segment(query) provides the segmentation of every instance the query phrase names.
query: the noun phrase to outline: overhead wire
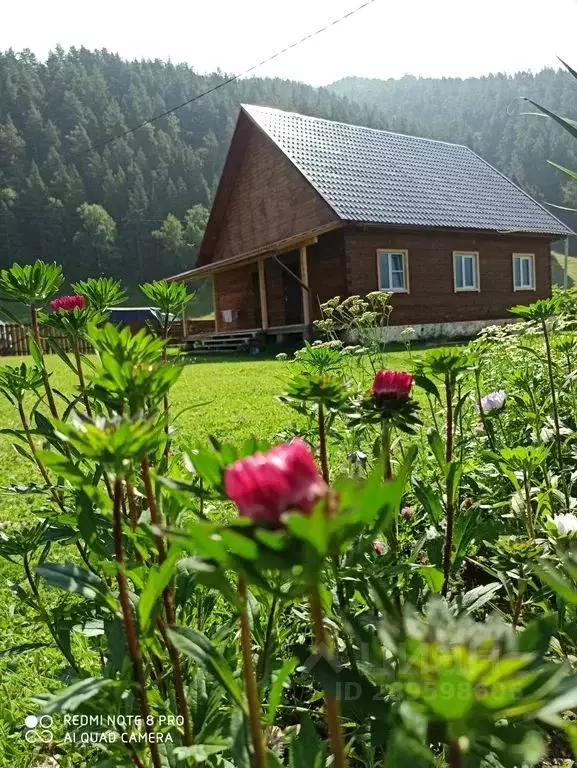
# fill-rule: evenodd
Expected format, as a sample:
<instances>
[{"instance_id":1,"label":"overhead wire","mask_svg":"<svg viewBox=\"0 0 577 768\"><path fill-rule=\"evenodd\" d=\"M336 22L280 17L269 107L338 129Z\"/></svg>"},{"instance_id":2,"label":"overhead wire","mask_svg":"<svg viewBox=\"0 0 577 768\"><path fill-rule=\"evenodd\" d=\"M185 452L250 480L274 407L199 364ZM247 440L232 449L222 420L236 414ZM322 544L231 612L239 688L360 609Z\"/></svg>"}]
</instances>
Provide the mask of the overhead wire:
<instances>
[{"instance_id":1,"label":"overhead wire","mask_svg":"<svg viewBox=\"0 0 577 768\"><path fill-rule=\"evenodd\" d=\"M117 135L97 146L92 149L99 151L104 149L111 144L189 105L250 74L259 68L267 64L304 43L327 31L333 27L350 18L378 0L365 0L362 4L349 11L318 29L302 37L298 40L237 74L230 77L210 88L193 96L185 101L166 110Z\"/></svg>"}]
</instances>

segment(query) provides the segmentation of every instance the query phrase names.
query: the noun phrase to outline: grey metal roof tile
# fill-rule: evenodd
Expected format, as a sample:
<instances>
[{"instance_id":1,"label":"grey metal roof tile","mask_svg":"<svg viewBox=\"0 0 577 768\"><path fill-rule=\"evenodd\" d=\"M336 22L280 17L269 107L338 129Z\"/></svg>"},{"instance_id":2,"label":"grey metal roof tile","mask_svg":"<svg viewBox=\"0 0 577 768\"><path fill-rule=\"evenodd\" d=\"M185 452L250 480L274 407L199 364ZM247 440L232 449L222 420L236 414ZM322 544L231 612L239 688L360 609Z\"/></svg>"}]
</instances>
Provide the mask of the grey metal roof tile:
<instances>
[{"instance_id":1,"label":"grey metal roof tile","mask_svg":"<svg viewBox=\"0 0 577 768\"><path fill-rule=\"evenodd\" d=\"M573 232L546 209L471 150L465 146L345 124L264 107L242 105L247 114L278 146L315 188L341 219L378 224L422 226L567 235Z\"/></svg>"}]
</instances>

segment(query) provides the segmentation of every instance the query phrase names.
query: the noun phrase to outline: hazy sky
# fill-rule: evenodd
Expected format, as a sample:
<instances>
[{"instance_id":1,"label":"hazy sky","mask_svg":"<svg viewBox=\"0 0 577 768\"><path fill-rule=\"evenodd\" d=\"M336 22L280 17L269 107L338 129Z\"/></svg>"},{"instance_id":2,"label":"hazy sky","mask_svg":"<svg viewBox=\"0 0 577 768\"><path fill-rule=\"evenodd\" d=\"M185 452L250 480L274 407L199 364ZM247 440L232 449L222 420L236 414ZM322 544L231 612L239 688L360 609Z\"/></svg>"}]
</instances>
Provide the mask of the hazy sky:
<instances>
[{"instance_id":1,"label":"hazy sky","mask_svg":"<svg viewBox=\"0 0 577 768\"><path fill-rule=\"evenodd\" d=\"M407 73L425 76L464 76L556 66L556 54L577 65L577 51L574 44L577 27L577 0L400 0L379 0L350 19L259 70L257 74L292 78L315 84L325 84L347 75L382 78L399 77ZM0 48L30 49L43 58L58 42L63 46L104 47L127 58L158 58L190 63L199 73L217 68L237 73L360 4L362 0L235 0L98 0L97 4L73 0L22 0L3 4L0 31Z\"/></svg>"}]
</instances>

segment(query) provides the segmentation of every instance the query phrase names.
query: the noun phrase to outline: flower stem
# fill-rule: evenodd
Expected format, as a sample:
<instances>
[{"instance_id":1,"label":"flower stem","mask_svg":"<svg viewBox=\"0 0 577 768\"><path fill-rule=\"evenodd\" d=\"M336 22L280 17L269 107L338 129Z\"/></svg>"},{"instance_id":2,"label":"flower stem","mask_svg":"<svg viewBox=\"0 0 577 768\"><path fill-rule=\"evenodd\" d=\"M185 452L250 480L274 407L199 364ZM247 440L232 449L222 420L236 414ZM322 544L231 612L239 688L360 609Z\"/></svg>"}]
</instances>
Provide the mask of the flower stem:
<instances>
[{"instance_id":1,"label":"flower stem","mask_svg":"<svg viewBox=\"0 0 577 768\"><path fill-rule=\"evenodd\" d=\"M166 634L165 641L172 667L177 710L183 721L184 736L183 740L184 746L190 746L193 740L192 731L186 699L181 663L178 652ZM150 515L151 525L156 526L162 524L152 485L148 457L146 456L142 459L141 466L142 474ZM169 625L174 625L176 620L176 614L174 602L174 583L172 579L163 592L163 599L167 621ZM163 538L155 533L155 541L158 552L158 558L161 565L166 559L166 552Z\"/></svg>"},{"instance_id":2,"label":"flower stem","mask_svg":"<svg viewBox=\"0 0 577 768\"><path fill-rule=\"evenodd\" d=\"M148 743L154 768L161 768L161 761L157 745L154 739L154 733L152 729L142 654L135 628L128 590L128 585L125 570L125 560L122 533L122 514L121 510L122 482L121 478L117 477L114 482L113 527L114 550L117 569L117 579L122 615L128 650L132 661L134 678L136 684L140 707L146 730L150 737Z\"/></svg>"},{"instance_id":3,"label":"flower stem","mask_svg":"<svg viewBox=\"0 0 577 768\"><path fill-rule=\"evenodd\" d=\"M133 485L127 476L125 479L126 492L128 504L130 524L132 529L134 530L138 523L139 514L136 502Z\"/></svg>"},{"instance_id":4,"label":"flower stem","mask_svg":"<svg viewBox=\"0 0 577 768\"><path fill-rule=\"evenodd\" d=\"M54 396L49 380L48 374L44 363L43 348L39 332L37 312L35 305L30 306L31 327L34 340L42 356L41 374L50 412L53 418L58 419L59 417L55 403Z\"/></svg>"},{"instance_id":5,"label":"flower stem","mask_svg":"<svg viewBox=\"0 0 577 768\"><path fill-rule=\"evenodd\" d=\"M77 338L72 339L73 350L81 392L87 415L92 418L92 410L87 392L81 358Z\"/></svg>"},{"instance_id":6,"label":"flower stem","mask_svg":"<svg viewBox=\"0 0 577 768\"><path fill-rule=\"evenodd\" d=\"M262 651L257 668L258 679L261 680L265 677L274 627L274 622L278 601L278 597L275 593L272 598L271 604L268 616L267 623Z\"/></svg>"},{"instance_id":7,"label":"flower stem","mask_svg":"<svg viewBox=\"0 0 577 768\"><path fill-rule=\"evenodd\" d=\"M449 768L461 768L462 764L462 759L461 750L457 741L451 741L449 744L449 749L448 764Z\"/></svg>"},{"instance_id":8,"label":"flower stem","mask_svg":"<svg viewBox=\"0 0 577 768\"><path fill-rule=\"evenodd\" d=\"M391 455L391 425L386 419L382 419L382 432L381 439L383 463L383 477L385 482L392 480Z\"/></svg>"},{"instance_id":9,"label":"flower stem","mask_svg":"<svg viewBox=\"0 0 577 768\"><path fill-rule=\"evenodd\" d=\"M567 484L563 471L563 460L561 444L561 437L557 398L553 372L553 365L549 335L545 318L541 322L544 338L546 353L548 374L552 401L554 422L556 434L556 443L559 471L562 478L565 500L567 509L569 510L570 502Z\"/></svg>"},{"instance_id":10,"label":"flower stem","mask_svg":"<svg viewBox=\"0 0 577 768\"><path fill-rule=\"evenodd\" d=\"M324 481L329 485L329 472L327 452L326 433L326 423L323 403L319 402L318 407L318 425L319 447L321 470Z\"/></svg>"},{"instance_id":11,"label":"flower stem","mask_svg":"<svg viewBox=\"0 0 577 768\"><path fill-rule=\"evenodd\" d=\"M163 398L163 406L165 421L165 425L164 429L166 437L166 443L163 454L164 458L168 459L170 448L169 433L170 435L169 424L169 403L168 396L166 393ZM165 345L162 350L161 358L163 363L166 363L167 358L166 349L166 345L168 341L170 325L169 324L169 316L167 312L164 321L163 335L165 343Z\"/></svg>"},{"instance_id":12,"label":"flower stem","mask_svg":"<svg viewBox=\"0 0 577 768\"><path fill-rule=\"evenodd\" d=\"M65 511L62 499L50 479L48 473L38 455L34 441L30 432L30 427L21 400L18 403L18 411L30 452L44 481L49 488L52 496L61 511Z\"/></svg>"},{"instance_id":13,"label":"flower stem","mask_svg":"<svg viewBox=\"0 0 577 768\"><path fill-rule=\"evenodd\" d=\"M346 768L347 764L343 737L340 725L340 717L339 706L336 696L325 692L324 705L326 722L334 760L334 768ZM326 632L324 627L321 600L317 584L311 586L309 595L310 609L314 632L315 643L320 654L327 657L328 652Z\"/></svg>"},{"instance_id":14,"label":"flower stem","mask_svg":"<svg viewBox=\"0 0 577 768\"><path fill-rule=\"evenodd\" d=\"M239 578L238 589L242 604L240 615L241 641L245 682L248 704L250 732L254 755L254 768L266 768L266 762L263 737L260 720L261 710L260 700L252 656L252 647L250 630L247 611L247 605L248 593L245 579Z\"/></svg>"},{"instance_id":15,"label":"flower stem","mask_svg":"<svg viewBox=\"0 0 577 768\"><path fill-rule=\"evenodd\" d=\"M23 563L24 571L35 601L35 606L46 626L56 645L66 660L78 675L81 671L74 658L60 641L56 628L52 623L50 615L44 607L40 594L32 573L28 556L28 552L23 554Z\"/></svg>"},{"instance_id":16,"label":"flower stem","mask_svg":"<svg viewBox=\"0 0 577 768\"><path fill-rule=\"evenodd\" d=\"M520 590L516 599L512 619L512 626L513 630L515 630L519 621L523 604L523 594Z\"/></svg>"},{"instance_id":17,"label":"flower stem","mask_svg":"<svg viewBox=\"0 0 577 768\"><path fill-rule=\"evenodd\" d=\"M527 530L532 541L535 537L532 508L530 486L529 479L526 472L523 472L523 483L525 495L526 516Z\"/></svg>"},{"instance_id":18,"label":"flower stem","mask_svg":"<svg viewBox=\"0 0 577 768\"><path fill-rule=\"evenodd\" d=\"M451 485L449 468L453 455L453 421L452 382L449 374L447 372L445 379L446 421L445 469L446 477L446 483L445 487L446 497L446 529L443 558L443 564L444 578L442 590L442 595L446 596L448 591L449 585L451 565L451 558L453 543L454 514L453 503L453 489Z\"/></svg>"}]
</instances>

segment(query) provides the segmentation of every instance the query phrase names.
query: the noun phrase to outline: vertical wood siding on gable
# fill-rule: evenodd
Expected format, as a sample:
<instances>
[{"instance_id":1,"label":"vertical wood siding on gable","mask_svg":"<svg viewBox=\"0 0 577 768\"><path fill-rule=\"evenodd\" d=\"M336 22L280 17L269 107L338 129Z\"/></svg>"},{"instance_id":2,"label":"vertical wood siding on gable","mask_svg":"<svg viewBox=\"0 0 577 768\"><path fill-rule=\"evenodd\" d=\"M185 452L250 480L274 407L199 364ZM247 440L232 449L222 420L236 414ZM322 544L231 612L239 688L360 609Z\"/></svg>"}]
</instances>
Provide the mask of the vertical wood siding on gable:
<instances>
[{"instance_id":1,"label":"vertical wood siding on gable","mask_svg":"<svg viewBox=\"0 0 577 768\"><path fill-rule=\"evenodd\" d=\"M242 152L242 159L234 180L223 178L223 186L230 185L228 196L223 192L221 199L226 208L219 223L219 234L212 252L212 261L218 261L253 251L266 245L310 231L338 220L337 216L275 144L257 128L251 124L243 128L236 146L234 139L230 153Z\"/></svg>"},{"instance_id":2,"label":"vertical wood siding on gable","mask_svg":"<svg viewBox=\"0 0 577 768\"><path fill-rule=\"evenodd\" d=\"M388 230L364 230L360 228L345 229L347 293L363 295L378 288L376 249L408 249L410 294L393 294L391 325L418 324L509 318L508 308L517 304L528 304L551 293L551 272L550 241L544 237L436 232L404 232ZM455 293L453 281L453 251L479 251L480 292ZM512 256L514 252L535 253L535 291L513 291Z\"/></svg>"}]
</instances>

